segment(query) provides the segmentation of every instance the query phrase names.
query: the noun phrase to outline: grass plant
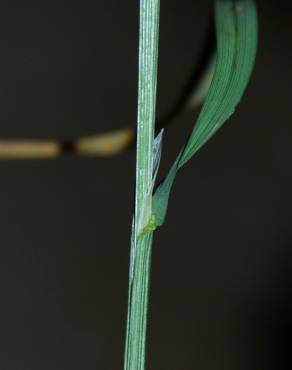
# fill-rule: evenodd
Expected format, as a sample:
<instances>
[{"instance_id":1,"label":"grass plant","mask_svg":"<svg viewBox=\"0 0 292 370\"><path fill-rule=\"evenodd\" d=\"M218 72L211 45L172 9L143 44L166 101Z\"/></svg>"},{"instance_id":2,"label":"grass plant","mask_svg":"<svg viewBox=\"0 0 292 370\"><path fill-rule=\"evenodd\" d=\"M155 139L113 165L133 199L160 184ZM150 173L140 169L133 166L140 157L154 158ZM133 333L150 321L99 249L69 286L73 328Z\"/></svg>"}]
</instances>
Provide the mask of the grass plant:
<instances>
[{"instance_id":1,"label":"grass plant","mask_svg":"<svg viewBox=\"0 0 292 370\"><path fill-rule=\"evenodd\" d=\"M139 72L137 138L135 211L133 220L130 261L128 310L124 370L145 370L146 348L147 316L151 266L151 254L154 231L164 223L171 189L175 178L178 172L216 132L233 113L245 90L251 75L255 59L257 46L257 15L254 3L250 0L216 0L215 5L215 20L217 45L214 59L207 69L212 71L211 78L203 80L199 91L204 91L205 100L193 130L164 179L159 185L155 187L155 181L159 166L163 136L163 130L154 139L155 129L159 25L159 0L140 0Z\"/></svg>"}]
</instances>

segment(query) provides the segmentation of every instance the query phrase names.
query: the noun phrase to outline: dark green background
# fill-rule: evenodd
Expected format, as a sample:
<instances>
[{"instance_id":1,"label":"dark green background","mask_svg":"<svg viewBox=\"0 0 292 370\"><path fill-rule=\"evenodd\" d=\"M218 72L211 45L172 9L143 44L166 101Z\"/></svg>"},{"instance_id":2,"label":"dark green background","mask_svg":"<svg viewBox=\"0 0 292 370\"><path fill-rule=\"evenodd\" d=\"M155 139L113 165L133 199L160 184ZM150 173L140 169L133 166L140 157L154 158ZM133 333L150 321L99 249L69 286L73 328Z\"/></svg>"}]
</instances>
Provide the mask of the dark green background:
<instances>
[{"instance_id":1,"label":"dark green background","mask_svg":"<svg viewBox=\"0 0 292 370\"><path fill-rule=\"evenodd\" d=\"M260 23L259 55L251 84L237 112L216 136L180 174L173 190L166 226L156 234L154 245L148 355L148 370L229 370L292 369L291 353L292 333L292 219L291 28L291 6L284 2L260 0L258 4ZM122 369L126 308L130 227L133 205L135 155L133 151L112 159L88 159L66 156L54 161L0 162L0 298L0 370L67 370ZM68 138L136 124L138 1L105 0L61 1L12 1L0 4L0 137L55 137ZM212 2L162 0L158 110L161 115L172 105L190 73L204 43ZM162 175L195 121L195 113L185 113L169 130L164 142Z\"/></svg>"}]
</instances>

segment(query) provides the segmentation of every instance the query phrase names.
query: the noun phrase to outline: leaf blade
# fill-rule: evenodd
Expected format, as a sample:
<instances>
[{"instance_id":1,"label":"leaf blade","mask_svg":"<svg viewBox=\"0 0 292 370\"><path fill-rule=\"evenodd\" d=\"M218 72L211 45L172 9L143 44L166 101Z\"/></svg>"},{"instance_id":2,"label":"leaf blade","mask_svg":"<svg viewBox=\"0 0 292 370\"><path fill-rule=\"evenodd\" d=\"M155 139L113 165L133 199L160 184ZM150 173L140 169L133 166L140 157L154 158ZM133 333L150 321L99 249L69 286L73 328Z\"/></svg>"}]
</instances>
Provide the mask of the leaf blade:
<instances>
[{"instance_id":1,"label":"leaf blade","mask_svg":"<svg viewBox=\"0 0 292 370\"><path fill-rule=\"evenodd\" d=\"M233 113L245 90L252 72L256 54L257 44L257 16L256 9L252 0L238 0L236 1L217 1L215 8L216 20L217 46L217 54L215 71L213 77L205 102L200 113L196 124L186 144L178 156L165 179L158 187L153 197L153 212L157 226L161 226L164 222L166 215L169 197L173 182L179 169L206 143Z\"/></svg>"}]
</instances>

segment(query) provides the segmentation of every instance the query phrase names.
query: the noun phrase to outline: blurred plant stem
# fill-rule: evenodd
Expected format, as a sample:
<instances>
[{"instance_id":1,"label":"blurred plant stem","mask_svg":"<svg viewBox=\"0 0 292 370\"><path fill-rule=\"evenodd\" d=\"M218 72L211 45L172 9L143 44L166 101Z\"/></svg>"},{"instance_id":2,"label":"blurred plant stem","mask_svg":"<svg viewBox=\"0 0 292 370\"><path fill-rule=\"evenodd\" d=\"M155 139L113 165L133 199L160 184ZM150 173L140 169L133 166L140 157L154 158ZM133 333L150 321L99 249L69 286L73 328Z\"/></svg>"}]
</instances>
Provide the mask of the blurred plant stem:
<instances>
[{"instance_id":1,"label":"blurred plant stem","mask_svg":"<svg viewBox=\"0 0 292 370\"><path fill-rule=\"evenodd\" d=\"M126 129L117 130L112 132L93 135L82 137L75 140L67 141L50 140L30 139L0 139L0 159L54 159L62 154L71 153L83 156L99 156L103 157L115 155L125 150L134 140L134 132L130 129Z\"/></svg>"},{"instance_id":2,"label":"blurred plant stem","mask_svg":"<svg viewBox=\"0 0 292 370\"><path fill-rule=\"evenodd\" d=\"M112 131L83 137L71 140L27 139L0 139L0 160L11 159L11 160L20 159L24 160L29 159L54 159L60 156L68 153L83 156L95 156L104 157L117 155L134 146L135 141L137 136L135 130L130 128L123 128ZM214 58L213 31L206 44L198 63L181 92L178 96L177 100L163 116L156 121L156 132L163 128L167 128L169 124L186 111L198 108L204 100L208 90L214 71Z\"/></svg>"}]
</instances>

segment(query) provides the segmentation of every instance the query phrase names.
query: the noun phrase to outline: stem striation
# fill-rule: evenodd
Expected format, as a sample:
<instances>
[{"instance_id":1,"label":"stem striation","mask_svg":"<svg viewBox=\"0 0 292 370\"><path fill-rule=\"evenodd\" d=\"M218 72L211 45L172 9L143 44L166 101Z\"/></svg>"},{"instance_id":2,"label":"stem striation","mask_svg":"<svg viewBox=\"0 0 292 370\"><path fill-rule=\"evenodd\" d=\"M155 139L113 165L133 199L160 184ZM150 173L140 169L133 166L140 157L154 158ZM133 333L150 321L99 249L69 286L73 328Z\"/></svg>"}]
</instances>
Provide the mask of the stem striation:
<instances>
[{"instance_id":1,"label":"stem striation","mask_svg":"<svg viewBox=\"0 0 292 370\"><path fill-rule=\"evenodd\" d=\"M133 224L131 250L129 285L128 312L125 355L124 370L145 370L147 316L151 260L151 256L153 233L151 226L152 218L152 201L154 158L154 144L156 101L157 79L158 51L159 17L160 0L140 0L139 60L138 112L137 133L136 183L135 214Z\"/></svg>"}]
</instances>

